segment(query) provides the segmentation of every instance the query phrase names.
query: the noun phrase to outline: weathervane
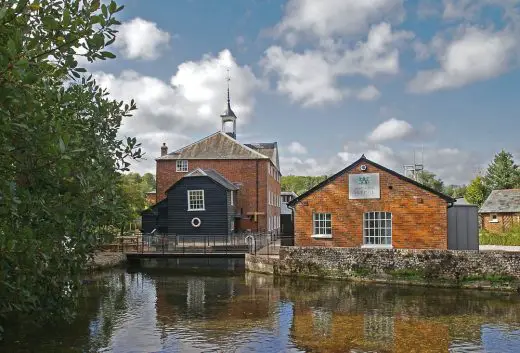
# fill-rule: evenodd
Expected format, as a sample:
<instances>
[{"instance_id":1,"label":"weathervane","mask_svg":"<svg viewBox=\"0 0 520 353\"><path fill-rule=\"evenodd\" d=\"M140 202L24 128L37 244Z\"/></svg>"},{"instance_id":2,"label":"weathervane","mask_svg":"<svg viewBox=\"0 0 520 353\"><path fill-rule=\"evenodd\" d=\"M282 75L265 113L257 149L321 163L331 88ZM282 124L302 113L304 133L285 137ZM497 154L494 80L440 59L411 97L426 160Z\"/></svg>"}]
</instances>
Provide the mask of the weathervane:
<instances>
[{"instance_id":1,"label":"weathervane","mask_svg":"<svg viewBox=\"0 0 520 353\"><path fill-rule=\"evenodd\" d=\"M228 107L230 104L230 83L229 83L231 79L230 76L230 68L227 68L227 75L226 79L227 83L227 97Z\"/></svg>"}]
</instances>

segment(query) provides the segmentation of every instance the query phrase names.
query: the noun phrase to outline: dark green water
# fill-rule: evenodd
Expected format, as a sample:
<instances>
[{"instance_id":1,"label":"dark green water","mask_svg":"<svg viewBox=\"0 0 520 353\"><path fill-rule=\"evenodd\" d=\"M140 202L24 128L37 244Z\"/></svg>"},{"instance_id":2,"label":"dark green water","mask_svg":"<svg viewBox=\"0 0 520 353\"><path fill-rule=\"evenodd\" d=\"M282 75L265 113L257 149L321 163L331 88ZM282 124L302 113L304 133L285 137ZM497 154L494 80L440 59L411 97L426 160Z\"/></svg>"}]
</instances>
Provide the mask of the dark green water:
<instances>
[{"instance_id":1,"label":"dark green water","mask_svg":"<svg viewBox=\"0 0 520 353\"><path fill-rule=\"evenodd\" d=\"M520 300L518 295L471 291L355 284L345 282L278 279L268 276L241 273L229 274L199 273L181 274L178 269L131 269L96 275L86 284L89 295L83 302L77 319L71 324L65 325L60 323L37 330L29 329L8 335L6 342L0 344L0 352L266 352L520 352Z\"/></svg>"}]
</instances>

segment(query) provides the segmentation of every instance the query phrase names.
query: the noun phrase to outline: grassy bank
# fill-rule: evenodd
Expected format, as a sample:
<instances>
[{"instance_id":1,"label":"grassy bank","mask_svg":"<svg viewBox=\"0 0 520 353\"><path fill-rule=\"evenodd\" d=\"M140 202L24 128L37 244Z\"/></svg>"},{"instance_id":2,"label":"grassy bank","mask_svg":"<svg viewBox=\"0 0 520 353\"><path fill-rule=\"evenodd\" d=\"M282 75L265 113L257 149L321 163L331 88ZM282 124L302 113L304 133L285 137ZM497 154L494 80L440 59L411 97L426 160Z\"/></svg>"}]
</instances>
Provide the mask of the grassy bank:
<instances>
[{"instance_id":1,"label":"grassy bank","mask_svg":"<svg viewBox=\"0 0 520 353\"><path fill-rule=\"evenodd\" d=\"M520 227L516 226L506 232L502 233L492 233L485 231L481 231L480 236L480 245L497 245L516 246L520 246Z\"/></svg>"}]
</instances>

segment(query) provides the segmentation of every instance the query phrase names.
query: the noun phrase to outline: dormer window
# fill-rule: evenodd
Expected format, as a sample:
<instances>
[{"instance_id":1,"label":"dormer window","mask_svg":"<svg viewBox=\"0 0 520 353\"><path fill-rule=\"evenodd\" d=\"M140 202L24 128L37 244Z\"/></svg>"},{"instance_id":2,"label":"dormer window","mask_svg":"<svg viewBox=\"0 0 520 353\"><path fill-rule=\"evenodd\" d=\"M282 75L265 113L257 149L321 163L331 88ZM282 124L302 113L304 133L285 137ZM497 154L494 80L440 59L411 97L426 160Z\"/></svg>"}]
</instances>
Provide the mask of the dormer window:
<instances>
[{"instance_id":1,"label":"dormer window","mask_svg":"<svg viewBox=\"0 0 520 353\"><path fill-rule=\"evenodd\" d=\"M186 160L177 160L176 163L176 172L187 172L188 170L188 161Z\"/></svg>"}]
</instances>

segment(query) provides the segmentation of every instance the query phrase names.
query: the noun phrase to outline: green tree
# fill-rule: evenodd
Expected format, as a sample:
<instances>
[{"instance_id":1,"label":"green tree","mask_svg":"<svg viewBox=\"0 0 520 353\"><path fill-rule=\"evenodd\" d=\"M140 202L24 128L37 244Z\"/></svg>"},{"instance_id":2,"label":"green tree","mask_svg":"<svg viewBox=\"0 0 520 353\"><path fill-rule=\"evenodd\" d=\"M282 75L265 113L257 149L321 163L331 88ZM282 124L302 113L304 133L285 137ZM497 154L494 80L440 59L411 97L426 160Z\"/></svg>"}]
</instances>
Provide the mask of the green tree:
<instances>
[{"instance_id":1,"label":"green tree","mask_svg":"<svg viewBox=\"0 0 520 353\"><path fill-rule=\"evenodd\" d=\"M79 55L90 61L110 59L116 57L105 48L115 40L114 26L120 24L113 16L122 9L113 2L101 5L99 0L33 0L2 0L0 6L0 327L26 315L37 321L52 320L53 316L71 318L80 290L80 281L85 264L98 243L103 240L107 227L120 224L128 217L128 204L121 186L121 172L127 171L131 160L140 158L141 151L135 138L119 138L118 133L121 123L136 107L133 101L127 104L109 99L107 91L101 88L76 62Z\"/></svg>"},{"instance_id":2,"label":"green tree","mask_svg":"<svg viewBox=\"0 0 520 353\"><path fill-rule=\"evenodd\" d=\"M444 193L445 194L454 198L460 198L464 197L466 190L467 186L465 185L459 186L461 185L447 185L449 186L445 186L443 191Z\"/></svg>"},{"instance_id":3,"label":"green tree","mask_svg":"<svg viewBox=\"0 0 520 353\"><path fill-rule=\"evenodd\" d=\"M433 173L425 170L424 170L420 172L419 171L417 180L422 184L431 188L437 191L442 192L444 191L444 182Z\"/></svg>"},{"instance_id":4,"label":"green tree","mask_svg":"<svg viewBox=\"0 0 520 353\"><path fill-rule=\"evenodd\" d=\"M282 176L281 181L281 191L293 191L297 194L300 195L321 182L327 178L327 176L298 176L291 175L287 176Z\"/></svg>"},{"instance_id":5,"label":"green tree","mask_svg":"<svg viewBox=\"0 0 520 353\"><path fill-rule=\"evenodd\" d=\"M480 208L489 194L489 191L485 185L484 180L481 176L477 176L477 177L473 179L467 187L465 192L464 197L469 203L478 205Z\"/></svg>"},{"instance_id":6,"label":"green tree","mask_svg":"<svg viewBox=\"0 0 520 353\"><path fill-rule=\"evenodd\" d=\"M514 162L513 155L503 150L495 155L494 159L488 167L484 180L487 189L491 190L508 189L514 188L520 186L520 171L518 167Z\"/></svg>"}]
</instances>

